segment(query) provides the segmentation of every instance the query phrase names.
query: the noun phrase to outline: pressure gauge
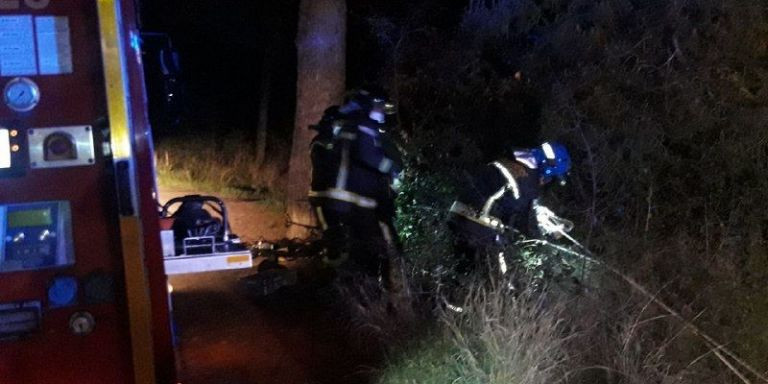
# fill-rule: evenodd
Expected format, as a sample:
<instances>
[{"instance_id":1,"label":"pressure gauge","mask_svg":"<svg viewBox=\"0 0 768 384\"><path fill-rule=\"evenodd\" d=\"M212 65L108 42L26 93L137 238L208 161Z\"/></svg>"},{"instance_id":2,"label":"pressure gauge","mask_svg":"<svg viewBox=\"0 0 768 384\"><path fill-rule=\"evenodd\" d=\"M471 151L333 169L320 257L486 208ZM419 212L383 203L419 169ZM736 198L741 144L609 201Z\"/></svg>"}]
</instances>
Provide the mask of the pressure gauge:
<instances>
[{"instance_id":1,"label":"pressure gauge","mask_svg":"<svg viewBox=\"0 0 768 384\"><path fill-rule=\"evenodd\" d=\"M18 112L26 112L32 110L38 103L40 99L40 91L38 86L31 79L24 77L18 77L9 81L5 86L3 94L5 104L11 109Z\"/></svg>"}]
</instances>

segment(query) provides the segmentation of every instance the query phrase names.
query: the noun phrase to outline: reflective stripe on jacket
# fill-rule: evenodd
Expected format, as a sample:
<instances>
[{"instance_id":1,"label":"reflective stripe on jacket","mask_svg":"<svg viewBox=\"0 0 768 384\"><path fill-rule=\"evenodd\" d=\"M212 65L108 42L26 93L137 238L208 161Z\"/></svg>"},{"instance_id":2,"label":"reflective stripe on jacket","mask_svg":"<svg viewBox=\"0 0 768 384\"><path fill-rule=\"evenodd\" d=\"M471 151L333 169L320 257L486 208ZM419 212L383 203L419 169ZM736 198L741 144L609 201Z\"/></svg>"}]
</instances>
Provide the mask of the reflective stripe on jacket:
<instances>
[{"instance_id":1,"label":"reflective stripe on jacket","mask_svg":"<svg viewBox=\"0 0 768 384\"><path fill-rule=\"evenodd\" d=\"M451 213L497 231L503 231L511 227L526 234L533 234L537 231L532 221L532 203L539 195L539 179L538 170L530 168L523 163L506 159L501 159L487 165L480 170L469 175L469 179L463 192L451 208Z\"/></svg>"},{"instance_id":2,"label":"reflective stripe on jacket","mask_svg":"<svg viewBox=\"0 0 768 384\"><path fill-rule=\"evenodd\" d=\"M311 146L312 172L312 184L309 194L310 200L331 199L350 203L363 208L375 208L384 200L393 198L389 183L394 173L401 171L403 165L399 152L393 152L387 144L390 139L379 131L377 123L363 116L352 117L346 116L344 120L338 120L324 126L316 127L319 133L313 140Z\"/></svg>"}]
</instances>

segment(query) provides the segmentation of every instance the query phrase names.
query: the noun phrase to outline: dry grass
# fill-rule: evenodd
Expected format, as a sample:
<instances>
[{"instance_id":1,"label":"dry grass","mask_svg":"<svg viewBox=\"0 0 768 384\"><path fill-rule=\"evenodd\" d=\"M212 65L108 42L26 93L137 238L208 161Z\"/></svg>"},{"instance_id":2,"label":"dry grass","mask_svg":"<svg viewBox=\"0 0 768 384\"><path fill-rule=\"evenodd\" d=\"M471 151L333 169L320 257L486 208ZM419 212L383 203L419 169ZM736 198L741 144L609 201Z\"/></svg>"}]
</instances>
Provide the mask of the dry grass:
<instances>
[{"instance_id":1,"label":"dry grass","mask_svg":"<svg viewBox=\"0 0 768 384\"><path fill-rule=\"evenodd\" d=\"M564 332L564 322L565 303L530 290L514 295L502 284L491 287L474 287L467 298L466 314L445 313L443 320L451 334L452 339L460 351L460 359L471 382L494 383L553 383L562 379L570 357L566 348L570 335Z\"/></svg>"},{"instance_id":2,"label":"dry grass","mask_svg":"<svg viewBox=\"0 0 768 384\"><path fill-rule=\"evenodd\" d=\"M384 289L379 281L369 277L355 276L337 280L334 285L343 306L343 312L347 314L348 327L351 331L355 340L368 349L378 347L385 348L394 346L404 342L414 336L419 320L425 318L424 314L418 314L414 302L405 297L403 293L390 292Z\"/></svg>"},{"instance_id":3,"label":"dry grass","mask_svg":"<svg viewBox=\"0 0 768 384\"><path fill-rule=\"evenodd\" d=\"M410 329L428 329L410 342L395 344L391 351L389 365L380 371L378 384L425 383L549 384L553 383L596 384L638 384L751 383L760 375L752 375L734 359L726 359L742 373L734 374L723 363L724 350L714 348L691 331L691 327L657 305L652 298L638 292L612 276L598 276L601 288L589 288L577 293L552 289L511 292L505 284L485 283L471 285L462 305L463 312L440 310L437 319L421 317L422 324ZM695 316L690 321L697 322L699 317Z\"/></svg>"},{"instance_id":4,"label":"dry grass","mask_svg":"<svg viewBox=\"0 0 768 384\"><path fill-rule=\"evenodd\" d=\"M164 140L157 145L156 154L158 181L162 187L187 191L202 191L228 197L265 200L280 204L284 187L282 180L287 162L287 153L278 149L274 150L277 155L268 156L266 161L258 167L256 160L255 148L241 137L183 137Z\"/></svg>"},{"instance_id":5,"label":"dry grass","mask_svg":"<svg viewBox=\"0 0 768 384\"><path fill-rule=\"evenodd\" d=\"M379 383L487 383L491 384L512 383L554 383L564 380L571 357L566 347L572 336L565 332L564 316L566 308L563 301L551 300L547 296L528 291L513 296L501 285L493 286L477 286L471 288L466 297L464 312L440 311L435 328L422 339L404 347L400 354L394 354L390 366L382 372Z\"/></svg>"}]
</instances>

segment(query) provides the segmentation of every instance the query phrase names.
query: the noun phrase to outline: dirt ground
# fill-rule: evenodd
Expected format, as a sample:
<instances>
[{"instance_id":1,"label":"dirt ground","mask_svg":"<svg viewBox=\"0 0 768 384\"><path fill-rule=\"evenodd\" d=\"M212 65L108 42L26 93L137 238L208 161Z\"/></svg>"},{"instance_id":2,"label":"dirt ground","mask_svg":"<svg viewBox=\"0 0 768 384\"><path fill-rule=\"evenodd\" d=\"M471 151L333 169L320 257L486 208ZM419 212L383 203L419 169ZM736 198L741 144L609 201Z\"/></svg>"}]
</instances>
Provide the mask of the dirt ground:
<instances>
[{"instance_id":1,"label":"dirt ground","mask_svg":"<svg viewBox=\"0 0 768 384\"><path fill-rule=\"evenodd\" d=\"M286 217L284 212L272 206L267 205L259 201L253 201L224 199L228 212L231 229L245 241L250 242L261 240L277 240L283 238L286 232ZM203 192L192 192L161 190L159 194L161 204L172 198L186 195L197 194L207 194Z\"/></svg>"},{"instance_id":2,"label":"dirt ground","mask_svg":"<svg viewBox=\"0 0 768 384\"><path fill-rule=\"evenodd\" d=\"M349 330L340 319L337 306L327 288L300 285L270 296L268 300L256 300L245 291L239 279L257 272L252 269L171 276L169 280L173 287L172 300L178 340L177 360L180 383L189 384L356 384L369 383L377 357L371 348L361 348L361 343L353 339ZM284 215L256 202L240 201L225 201L230 212L232 230L246 241L262 239L275 240L284 236ZM184 193L163 191L161 201Z\"/></svg>"},{"instance_id":3,"label":"dirt ground","mask_svg":"<svg viewBox=\"0 0 768 384\"><path fill-rule=\"evenodd\" d=\"M254 301L238 288L237 280L252 271L230 271L171 277L174 289L173 303L179 341L177 357L181 382L187 384L323 384L328 383L349 384L368 383L372 372L370 366L375 365L376 356L361 352L334 312L335 307L328 296L300 289L278 293L267 301Z\"/></svg>"}]
</instances>

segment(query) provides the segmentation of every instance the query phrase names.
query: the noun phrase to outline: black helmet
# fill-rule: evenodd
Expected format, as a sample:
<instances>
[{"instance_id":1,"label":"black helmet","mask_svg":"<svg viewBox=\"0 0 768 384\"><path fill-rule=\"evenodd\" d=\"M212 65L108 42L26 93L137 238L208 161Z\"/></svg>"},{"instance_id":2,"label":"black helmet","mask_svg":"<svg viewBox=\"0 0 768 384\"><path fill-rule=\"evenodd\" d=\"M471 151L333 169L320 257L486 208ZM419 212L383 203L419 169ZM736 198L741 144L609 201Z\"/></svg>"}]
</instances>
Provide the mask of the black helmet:
<instances>
[{"instance_id":1,"label":"black helmet","mask_svg":"<svg viewBox=\"0 0 768 384\"><path fill-rule=\"evenodd\" d=\"M382 87L374 85L369 85L358 88L348 95L345 101L347 103L355 103L362 109L368 111L379 108L386 114L390 115L395 113L395 105L390 99L386 91Z\"/></svg>"},{"instance_id":2,"label":"black helmet","mask_svg":"<svg viewBox=\"0 0 768 384\"><path fill-rule=\"evenodd\" d=\"M326 108L323 113L320 123L327 123L335 121L343 116L339 110L340 106L334 105L333 106Z\"/></svg>"},{"instance_id":3,"label":"black helmet","mask_svg":"<svg viewBox=\"0 0 768 384\"><path fill-rule=\"evenodd\" d=\"M315 130L319 131L325 127L329 127L344 116L340 111L340 106L334 105L325 109L322 116L320 120L317 124L310 125L309 128Z\"/></svg>"}]
</instances>

